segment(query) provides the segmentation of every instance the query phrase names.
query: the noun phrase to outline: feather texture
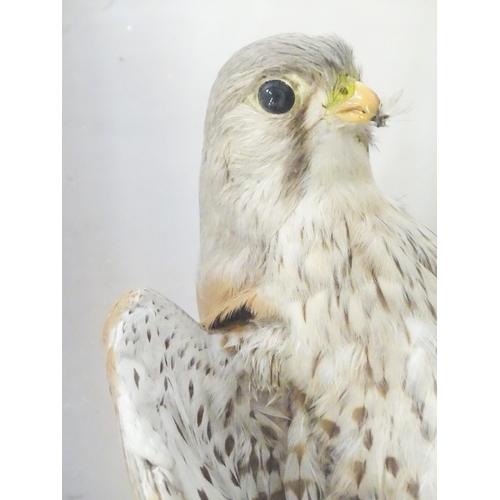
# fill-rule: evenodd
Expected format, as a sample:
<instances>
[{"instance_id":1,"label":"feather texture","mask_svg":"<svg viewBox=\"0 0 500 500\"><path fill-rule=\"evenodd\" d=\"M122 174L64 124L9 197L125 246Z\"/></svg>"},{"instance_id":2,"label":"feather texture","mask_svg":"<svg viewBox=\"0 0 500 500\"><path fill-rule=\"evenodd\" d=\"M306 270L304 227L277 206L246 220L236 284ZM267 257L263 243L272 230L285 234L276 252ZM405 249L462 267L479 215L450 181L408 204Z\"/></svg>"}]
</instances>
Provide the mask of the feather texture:
<instances>
[{"instance_id":1,"label":"feather texture","mask_svg":"<svg viewBox=\"0 0 500 500\"><path fill-rule=\"evenodd\" d=\"M139 290L126 295L121 301L106 332L109 360L110 381L120 422L124 448L131 476L136 479L135 489L140 499L196 498L225 499L277 498L282 489L280 464L283 460L288 419L277 405L266 408L267 380L260 391L250 380L252 369L243 356L235 355L238 349L236 345L231 348L226 335L210 335L174 304L153 291ZM281 398L279 405L286 411L288 404ZM258 365L258 370L264 373L263 362Z\"/></svg>"},{"instance_id":2,"label":"feather texture","mask_svg":"<svg viewBox=\"0 0 500 500\"><path fill-rule=\"evenodd\" d=\"M383 195L374 183L368 155L374 126L383 125L388 117L378 109L375 119L346 117L327 104L340 82L360 79L350 48L338 38L282 35L254 43L233 56L220 72L213 89L208 107L200 188L202 246L197 290L202 327L158 293L140 289L122 297L106 324L109 379L119 418L129 471L139 499L324 500L432 500L436 498L436 237ZM294 107L278 115L265 112L256 96L262 82L280 79L295 92Z\"/></svg>"}]
</instances>

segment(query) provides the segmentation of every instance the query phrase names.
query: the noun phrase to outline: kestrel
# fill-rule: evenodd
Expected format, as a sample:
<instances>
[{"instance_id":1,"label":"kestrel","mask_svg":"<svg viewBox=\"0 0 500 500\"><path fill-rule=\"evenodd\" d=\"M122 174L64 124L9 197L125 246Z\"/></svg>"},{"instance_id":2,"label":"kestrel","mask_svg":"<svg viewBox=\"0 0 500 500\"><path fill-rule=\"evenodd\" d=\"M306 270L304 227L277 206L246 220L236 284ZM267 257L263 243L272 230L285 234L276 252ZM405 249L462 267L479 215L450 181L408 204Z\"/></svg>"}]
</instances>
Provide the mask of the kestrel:
<instances>
[{"instance_id":1,"label":"kestrel","mask_svg":"<svg viewBox=\"0 0 500 500\"><path fill-rule=\"evenodd\" d=\"M435 500L436 494L436 236L382 194L374 183L369 156L373 131L387 120L376 94L362 83L349 46L336 36L314 37L290 33L260 40L240 50L223 66L212 89L207 112L200 187L201 221L201 254L197 287L200 325L159 293L138 289L122 297L109 316L105 329L110 385L119 419L125 456L138 499L235 500Z\"/></svg>"}]
</instances>

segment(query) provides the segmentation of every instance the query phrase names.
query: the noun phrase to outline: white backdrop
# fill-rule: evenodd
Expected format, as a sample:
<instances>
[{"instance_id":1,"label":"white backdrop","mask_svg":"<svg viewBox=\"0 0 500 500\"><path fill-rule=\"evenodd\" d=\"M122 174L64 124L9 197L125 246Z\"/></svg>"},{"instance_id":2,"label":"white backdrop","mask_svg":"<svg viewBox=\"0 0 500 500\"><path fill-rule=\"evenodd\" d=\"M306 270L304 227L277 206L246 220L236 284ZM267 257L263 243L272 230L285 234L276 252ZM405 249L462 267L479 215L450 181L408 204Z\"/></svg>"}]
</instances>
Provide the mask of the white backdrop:
<instances>
[{"instance_id":1,"label":"white backdrop","mask_svg":"<svg viewBox=\"0 0 500 500\"><path fill-rule=\"evenodd\" d=\"M254 0L248 3L226 0L65 0L63 4L63 245L63 329L63 498L69 500L131 500L131 495L105 375L105 361L100 335L107 312L122 292L137 287L156 288L196 318L195 279L198 248L198 209L197 194L204 114L210 87L220 67L236 49L259 38L282 32L298 31L311 34L338 33L354 47L358 62L363 66L364 81L383 98L402 92L401 106L405 111L389 123L389 127L378 131L378 149L371 154L376 178L389 197L401 200L412 213L434 231L436 224L436 21L434 0Z\"/></svg>"}]
</instances>

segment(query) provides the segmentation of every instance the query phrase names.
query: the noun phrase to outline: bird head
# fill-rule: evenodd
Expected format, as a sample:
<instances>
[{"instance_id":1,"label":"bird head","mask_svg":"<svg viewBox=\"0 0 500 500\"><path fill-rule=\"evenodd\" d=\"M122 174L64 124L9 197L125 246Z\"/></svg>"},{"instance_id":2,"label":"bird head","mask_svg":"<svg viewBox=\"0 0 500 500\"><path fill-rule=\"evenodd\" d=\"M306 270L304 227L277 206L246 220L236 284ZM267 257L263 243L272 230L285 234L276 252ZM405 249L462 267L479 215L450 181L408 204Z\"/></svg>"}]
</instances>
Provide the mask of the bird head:
<instances>
[{"instance_id":1,"label":"bird head","mask_svg":"<svg viewBox=\"0 0 500 500\"><path fill-rule=\"evenodd\" d=\"M381 111L379 97L361 81L360 71L355 64L351 48L336 36L312 37L299 34L284 34L267 38L248 45L233 55L218 74L210 95L205 124L205 137L200 184L201 257L199 269L198 292L200 313L203 317L219 303L252 286L258 282L269 241L305 196L313 196L319 199L334 199L340 186L371 184L373 180L369 160L369 149L374 128L384 125L387 117Z\"/></svg>"}]
</instances>

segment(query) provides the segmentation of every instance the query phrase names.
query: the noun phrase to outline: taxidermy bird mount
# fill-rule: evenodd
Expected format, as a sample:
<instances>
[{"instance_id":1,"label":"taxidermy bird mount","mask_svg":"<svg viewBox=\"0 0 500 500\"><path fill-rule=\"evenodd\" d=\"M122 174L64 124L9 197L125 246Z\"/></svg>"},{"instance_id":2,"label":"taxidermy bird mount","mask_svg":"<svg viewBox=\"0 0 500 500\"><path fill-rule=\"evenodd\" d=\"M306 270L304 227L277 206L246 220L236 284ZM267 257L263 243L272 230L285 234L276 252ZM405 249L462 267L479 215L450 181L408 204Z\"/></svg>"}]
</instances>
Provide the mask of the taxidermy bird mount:
<instances>
[{"instance_id":1,"label":"taxidermy bird mount","mask_svg":"<svg viewBox=\"0 0 500 500\"><path fill-rule=\"evenodd\" d=\"M124 450L135 493L139 499L234 500L267 499L306 500L430 500L436 498L436 237L383 194L374 183L369 157L372 133L388 119L375 92L363 84L350 47L336 36L313 37L297 34L284 34L260 40L240 50L224 65L213 86L208 105L200 186L201 252L197 287L200 325L163 296L150 290L136 290L123 296L109 316L105 329L109 381L120 423Z\"/></svg>"}]
</instances>

